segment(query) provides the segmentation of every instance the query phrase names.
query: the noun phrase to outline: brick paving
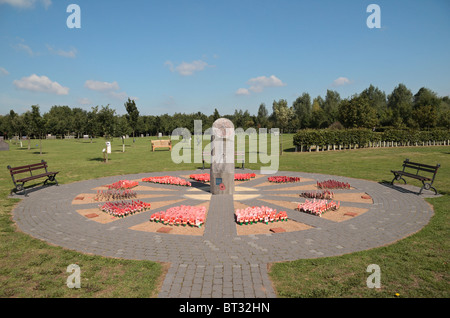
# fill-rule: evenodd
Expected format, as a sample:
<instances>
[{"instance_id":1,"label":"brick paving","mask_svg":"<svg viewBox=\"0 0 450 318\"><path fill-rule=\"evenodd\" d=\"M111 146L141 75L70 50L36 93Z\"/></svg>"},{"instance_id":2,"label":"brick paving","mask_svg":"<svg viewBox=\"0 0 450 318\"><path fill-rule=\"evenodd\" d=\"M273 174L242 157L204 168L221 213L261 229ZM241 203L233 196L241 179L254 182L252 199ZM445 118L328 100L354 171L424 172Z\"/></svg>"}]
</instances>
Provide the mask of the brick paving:
<instances>
[{"instance_id":1,"label":"brick paving","mask_svg":"<svg viewBox=\"0 0 450 318\"><path fill-rule=\"evenodd\" d=\"M369 209L366 213L342 222L337 222L271 204L275 209L287 211L289 219L309 225L311 229L291 232L250 235L237 235L232 195L212 195L203 236L181 235L131 230L132 226L148 221L152 211L143 212L105 224L100 223L91 218L80 215L76 210L82 208L95 208L99 204L72 205L72 199L83 193L95 193L94 188L123 179L133 180L158 175L186 176L192 173L203 173L209 171L192 171L146 173L97 179L56 186L49 186L29 191L29 196L23 199L13 211L13 217L20 230L36 238L69 249L109 257L166 262L171 263L158 297L169 298L183 297L190 298L204 297L213 298L268 298L277 297L269 279L267 268L269 263L340 255L373 248L393 243L422 229L429 222L434 210L422 199L433 192L424 192L421 196L417 196L418 188L400 185L392 186L363 180L326 175L295 172L281 172L277 174L317 180L333 179L349 183L356 189L344 191L365 192L373 198L373 204L349 202L341 202L341 206L349 206ZM193 188L151 184L152 187L178 190L163 192L169 196L144 199L141 201L158 202L184 198L185 201L165 206L159 210L181 204L192 205L202 202L185 196ZM260 196L244 201L249 205L271 205L261 198L288 202L305 200L301 198L275 196L275 192L262 190L289 188L293 184L276 184L254 188ZM247 182L241 186L252 187L268 180L264 176ZM201 194L208 187L199 187ZM276 194L296 192L285 190Z\"/></svg>"}]
</instances>

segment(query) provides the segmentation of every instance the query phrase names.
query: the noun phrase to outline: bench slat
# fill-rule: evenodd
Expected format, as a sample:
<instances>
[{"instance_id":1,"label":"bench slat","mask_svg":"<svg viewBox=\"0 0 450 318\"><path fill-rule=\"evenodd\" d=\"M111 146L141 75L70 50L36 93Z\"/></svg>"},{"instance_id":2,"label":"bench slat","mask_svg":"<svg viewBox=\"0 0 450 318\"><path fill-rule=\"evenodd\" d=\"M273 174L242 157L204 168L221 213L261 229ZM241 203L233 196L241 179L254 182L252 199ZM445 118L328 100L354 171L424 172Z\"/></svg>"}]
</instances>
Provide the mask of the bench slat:
<instances>
[{"instance_id":1,"label":"bench slat","mask_svg":"<svg viewBox=\"0 0 450 318\"><path fill-rule=\"evenodd\" d=\"M30 172L30 169L28 168L23 168L19 170L11 169L10 168L10 173L11 175L24 173L29 172Z\"/></svg>"},{"instance_id":2,"label":"bench slat","mask_svg":"<svg viewBox=\"0 0 450 318\"><path fill-rule=\"evenodd\" d=\"M431 178L418 175L412 174L407 172L399 171L392 171L393 173L397 173L397 174L413 178L420 180L431 180Z\"/></svg>"},{"instance_id":3,"label":"bench slat","mask_svg":"<svg viewBox=\"0 0 450 318\"><path fill-rule=\"evenodd\" d=\"M434 170L424 168L409 166L405 165L405 168L408 168L413 169L418 171L422 171L432 173L434 173L438 170L436 169L432 169Z\"/></svg>"},{"instance_id":4,"label":"bench slat","mask_svg":"<svg viewBox=\"0 0 450 318\"><path fill-rule=\"evenodd\" d=\"M20 167L10 168L10 173L13 174L17 174L29 172L36 170L44 169L47 168L47 165L38 164L40 165L24 166Z\"/></svg>"},{"instance_id":5,"label":"bench slat","mask_svg":"<svg viewBox=\"0 0 450 318\"><path fill-rule=\"evenodd\" d=\"M40 178L58 174L58 172L49 172L47 173L41 174L24 178L16 180L16 182L25 182Z\"/></svg>"},{"instance_id":6,"label":"bench slat","mask_svg":"<svg viewBox=\"0 0 450 318\"><path fill-rule=\"evenodd\" d=\"M27 165L14 167L11 167L10 170L11 170L15 171L13 170L27 169L39 166L46 166L46 165L45 161L44 163L39 163Z\"/></svg>"},{"instance_id":7,"label":"bench slat","mask_svg":"<svg viewBox=\"0 0 450 318\"><path fill-rule=\"evenodd\" d=\"M425 164L417 163L409 161L404 163L407 164L423 167L428 168L430 168L436 170L439 168L439 165L435 166Z\"/></svg>"}]
</instances>

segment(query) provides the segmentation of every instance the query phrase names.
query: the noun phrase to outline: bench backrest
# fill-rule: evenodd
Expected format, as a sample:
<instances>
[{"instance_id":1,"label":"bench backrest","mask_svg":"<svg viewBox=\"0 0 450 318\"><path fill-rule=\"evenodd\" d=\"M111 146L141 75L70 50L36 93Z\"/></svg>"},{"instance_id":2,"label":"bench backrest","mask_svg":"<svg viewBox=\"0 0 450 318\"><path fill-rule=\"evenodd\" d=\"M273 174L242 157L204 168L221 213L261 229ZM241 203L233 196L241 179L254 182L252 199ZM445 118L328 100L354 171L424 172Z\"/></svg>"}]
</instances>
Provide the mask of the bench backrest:
<instances>
[{"instance_id":1,"label":"bench backrest","mask_svg":"<svg viewBox=\"0 0 450 318\"><path fill-rule=\"evenodd\" d=\"M423 171L431 173L434 175L436 174L439 167L440 167L440 163L435 166L428 165L409 161L409 159L406 159L403 163L403 172L407 168L416 170L416 174L420 173L419 172L419 171Z\"/></svg>"},{"instance_id":2,"label":"bench backrest","mask_svg":"<svg viewBox=\"0 0 450 318\"><path fill-rule=\"evenodd\" d=\"M32 176L32 171L36 170L45 169L46 171L47 167L47 163L43 160L39 163L27 165L15 167L8 166L7 168L9 169L11 177L12 176L16 174L25 173L29 172Z\"/></svg>"},{"instance_id":3,"label":"bench backrest","mask_svg":"<svg viewBox=\"0 0 450 318\"><path fill-rule=\"evenodd\" d=\"M155 145L169 145L171 144L171 140L152 140L151 143Z\"/></svg>"}]
</instances>

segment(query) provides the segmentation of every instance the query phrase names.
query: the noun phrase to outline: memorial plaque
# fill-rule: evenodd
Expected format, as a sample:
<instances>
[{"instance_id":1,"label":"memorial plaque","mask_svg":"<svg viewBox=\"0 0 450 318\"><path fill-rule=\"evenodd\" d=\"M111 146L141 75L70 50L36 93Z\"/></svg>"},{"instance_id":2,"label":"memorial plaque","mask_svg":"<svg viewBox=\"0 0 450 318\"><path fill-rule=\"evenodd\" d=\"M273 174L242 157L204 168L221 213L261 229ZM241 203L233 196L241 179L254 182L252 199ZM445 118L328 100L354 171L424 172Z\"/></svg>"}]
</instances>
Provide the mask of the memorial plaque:
<instances>
[{"instance_id":1,"label":"memorial plaque","mask_svg":"<svg viewBox=\"0 0 450 318\"><path fill-rule=\"evenodd\" d=\"M235 167L234 158L234 138L235 136L233 123L229 120L225 118L218 118L213 124L211 138L211 165L210 180L211 192L213 195L218 194L234 194L234 172Z\"/></svg>"}]
</instances>

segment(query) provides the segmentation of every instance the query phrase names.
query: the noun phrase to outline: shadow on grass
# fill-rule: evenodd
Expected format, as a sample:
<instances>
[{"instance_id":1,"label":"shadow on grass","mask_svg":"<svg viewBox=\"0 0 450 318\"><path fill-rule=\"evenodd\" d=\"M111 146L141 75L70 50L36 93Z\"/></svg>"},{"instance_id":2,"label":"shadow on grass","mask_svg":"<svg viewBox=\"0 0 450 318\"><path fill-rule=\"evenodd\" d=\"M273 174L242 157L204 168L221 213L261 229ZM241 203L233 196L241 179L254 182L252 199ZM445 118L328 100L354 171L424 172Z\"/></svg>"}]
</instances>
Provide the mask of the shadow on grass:
<instances>
[{"instance_id":1,"label":"shadow on grass","mask_svg":"<svg viewBox=\"0 0 450 318\"><path fill-rule=\"evenodd\" d=\"M43 184L43 181L42 183L38 183L31 185L26 186L24 187L27 195L29 194L40 190L51 186L57 186L56 183L51 183ZM18 191L14 188L11 188L10 192L10 196L11 198L22 199L26 197L26 196L22 190Z\"/></svg>"},{"instance_id":2,"label":"shadow on grass","mask_svg":"<svg viewBox=\"0 0 450 318\"><path fill-rule=\"evenodd\" d=\"M290 147L292 148L287 148L283 149L283 152L296 152L295 149L295 147Z\"/></svg>"},{"instance_id":3,"label":"shadow on grass","mask_svg":"<svg viewBox=\"0 0 450 318\"><path fill-rule=\"evenodd\" d=\"M87 159L90 161L105 162L105 161L102 157L99 157L95 158ZM108 162L109 161L112 159L108 158Z\"/></svg>"},{"instance_id":4,"label":"shadow on grass","mask_svg":"<svg viewBox=\"0 0 450 318\"><path fill-rule=\"evenodd\" d=\"M414 194L419 196L419 195L420 187L418 187L411 185L401 183L395 184L391 184L391 181L382 180L382 181L378 183L380 184L391 189L404 193ZM426 198L431 198L438 197L446 193L438 192L437 196L433 191L424 189L422 193L420 196Z\"/></svg>"}]
</instances>

